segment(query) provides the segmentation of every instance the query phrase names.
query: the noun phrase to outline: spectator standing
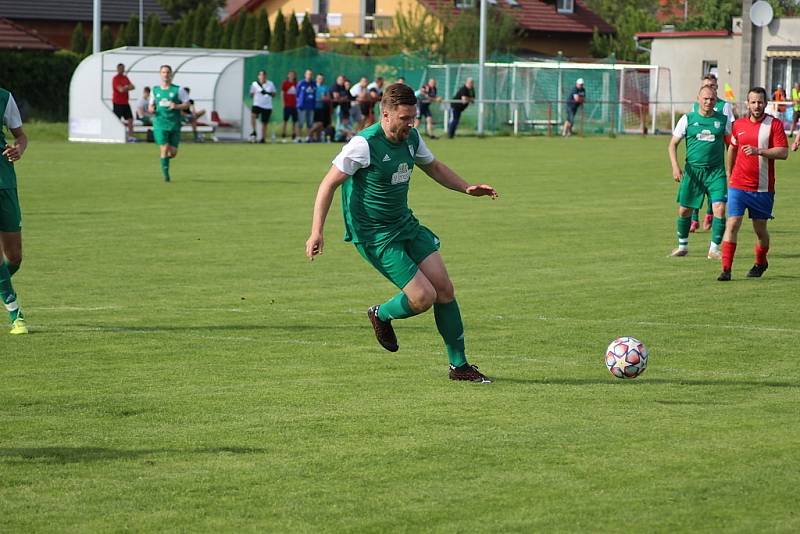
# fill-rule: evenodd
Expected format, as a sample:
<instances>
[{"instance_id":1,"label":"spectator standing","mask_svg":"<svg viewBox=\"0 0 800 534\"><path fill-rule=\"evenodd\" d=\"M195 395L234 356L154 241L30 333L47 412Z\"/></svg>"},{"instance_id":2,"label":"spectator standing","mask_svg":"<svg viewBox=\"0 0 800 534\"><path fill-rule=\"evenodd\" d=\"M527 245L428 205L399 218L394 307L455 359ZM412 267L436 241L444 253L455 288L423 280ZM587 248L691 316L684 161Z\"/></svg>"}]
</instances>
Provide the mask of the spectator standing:
<instances>
[{"instance_id":1,"label":"spectator standing","mask_svg":"<svg viewBox=\"0 0 800 534\"><path fill-rule=\"evenodd\" d=\"M314 111L314 123L310 135L312 141L323 141L327 136L327 130L331 123L331 95L329 87L325 83L325 76L319 73L316 78L315 110Z\"/></svg>"},{"instance_id":2,"label":"spectator standing","mask_svg":"<svg viewBox=\"0 0 800 534\"><path fill-rule=\"evenodd\" d=\"M282 139L285 143L287 122L290 118L292 121L292 139L295 140L298 133L298 114L296 104L297 98L297 92L296 88L297 84L295 71L291 70L287 74L287 79L283 81L281 86L283 105L283 114Z\"/></svg>"},{"instance_id":3,"label":"spectator standing","mask_svg":"<svg viewBox=\"0 0 800 534\"><path fill-rule=\"evenodd\" d=\"M342 74L336 77L336 82L331 89L331 102L334 110L338 108L337 124L346 115L349 120L350 103L348 91L345 86L345 78Z\"/></svg>"},{"instance_id":4,"label":"spectator standing","mask_svg":"<svg viewBox=\"0 0 800 534\"><path fill-rule=\"evenodd\" d=\"M306 129L306 142L310 141L310 135L313 124L315 106L316 102L316 84L313 78L313 70L307 69L304 74L304 79L297 84L297 107L299 118L299 122L300 132L304 126Z\"/></svg>"},{"instance_id":5,"label":"spectator standing","mask_svg":"<svg viewBox=\"0 0 800 534\"><path fill-rule=\"evenodd\" d=\"M250 141L254 143L257 141L257 134L256 129L258 120L261 124L261 135L258 143L264 143L269 133L269 123L271 116L273 107L272 100L276 93L276 89L272 81L268 80L266 70L260 70L257 75L257 79L252 82L249 90L253 103L251 110L251 123L252 131L250 135Z\"/></svg>"},{"instance_id":6,"label":"spectator standing","mask_svg":"<svg viewBox=\"0 0 800 534\"><path fill-rule=\"evenodd\" d=\"M350 92L357 104L357 112L351 115L351 119L357 124L357 130L362 130L365 126L368 120L371 107L371 102L369 97L369 93L367 88L368 84L368 80L366 77L362 77L357 84L352 87Z\"/></svg>"},{"instance_id":7,"label":"spectator standing","mask_svg":"<svg viewBox=\"0 0 800 534\"><path fill-rule=\"evenodd\" d=\"M777 84L776 89L773 94L773 100L777 102L782 102L786 101L786 95L783 89L781 84ZM776 107L776 114L779 120L783 121L786 109L785 105L778 104Z\"/></svg>"},{"instance_id":8,"label":"spectator standing","mask_svg":"<svg viewBox=\"0 0 800 534\"><path fill-rule=\"evenodd\" d=\"M117 73L112 79L112 97L113 111L116 116L125 121L127 129L127 140L130 142L136 142L133 133L133 115L129 103L129 92L136 88L125 74L125 68L124 64L120 63L116 67Z\"/></svg>"},{"instance_id":9,"label":"spectator standing","mask_svg":"<svg viewBox=\"0 0 800 534\"><path fill-rule=\"evenodd\" d=\"M790 132L789 136L791 136L798 124L798 120L800 120L800 82L795 82L791 90L791 98L793 105L791 112L791 121Z\"/></svg>"},{"instance_id":10,"label":"spectator standing","mask_svg":"<svg viewBox=\"0 0 800 534\"><path fill-rule=\"evenodd\" d=\"M475 96L474 83L473 78L467 78L464 85L455 93L453 100L458 101L451 104L451 119L448 128L448 136L451 140L454 136L459 123L461 115L468 105L474 101Z\"/></svg>"},{"instance_id":11,"label":"spectator standing","mask_svg":"<svg viewBox=\"0 0 800 534\"><path fill-rule=\"evenodd\" d=\"M585 90L583 78L577 78L575 86L570 93L567 99L566 109L567 111L567 118L562 129L562 136L567 137L572 135L572 132L576 114L578 110L584 103L586 91Z\"/></svg>"}]
</instances>

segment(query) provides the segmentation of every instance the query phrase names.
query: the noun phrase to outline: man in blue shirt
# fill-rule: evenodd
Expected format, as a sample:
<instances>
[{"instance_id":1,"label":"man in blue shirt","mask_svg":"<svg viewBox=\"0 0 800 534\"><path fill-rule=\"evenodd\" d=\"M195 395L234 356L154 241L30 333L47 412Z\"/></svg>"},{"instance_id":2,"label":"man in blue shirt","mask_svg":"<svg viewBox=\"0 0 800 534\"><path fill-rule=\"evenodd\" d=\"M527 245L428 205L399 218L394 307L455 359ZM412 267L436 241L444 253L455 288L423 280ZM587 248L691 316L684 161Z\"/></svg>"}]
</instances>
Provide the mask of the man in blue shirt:
<instances>
[{"instance_id":1,"label":"man in blue shirt","mask_svg":"<svg viewBox=\"0 0 800 534\"><path fill-rule=\"evenodd\" d=\"M305 71L304 75L304 79L297 84L297 108L299 115L299 125L298 129L301 130L305 125L307 137L307 142L310 138L310 131L313 125L314 114L316 98L316 84L313 79L313 73L310 69Z\"/></svg>"},{"instance_id":2,"label":"man in blue shirt","mask_svg":"<svg viewBox=\"0 0 800 534\"><path fill-rule=\"evenodd\" d=\"M562 129L562 136L567 137L572 135L572 129L577 111L583 104L585 100L585 91L583 78L578 78L576 81L576 85L571 92L568 98L566 107L567 111L567 118Z\"/></svg>"},{"instance_id":3,"label":"man in blue shirt","mask_svg":"<svg viewBox=\"0 0 800 534\"><path fill-rule=\"evenodd\" d=\"M316 77L316 91L315 98L314 123L310 133L311 141L323 141L328 135L328 129L331 124L331 116L332 112L331 101L331 89L325 83L324 75L318 74Z\"/></svg>"}]
</instances>

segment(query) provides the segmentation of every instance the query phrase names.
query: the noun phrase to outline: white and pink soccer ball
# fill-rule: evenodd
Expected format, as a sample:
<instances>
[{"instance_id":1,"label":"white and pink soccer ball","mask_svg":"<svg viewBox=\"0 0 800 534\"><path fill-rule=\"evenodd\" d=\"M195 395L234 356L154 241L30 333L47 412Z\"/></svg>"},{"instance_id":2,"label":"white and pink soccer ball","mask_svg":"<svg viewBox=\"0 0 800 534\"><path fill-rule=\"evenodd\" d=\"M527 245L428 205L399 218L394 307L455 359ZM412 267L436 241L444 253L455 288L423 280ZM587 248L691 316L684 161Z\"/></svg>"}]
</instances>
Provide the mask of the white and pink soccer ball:
<instances>
[{"instance_id":1,"label":"white and pink soccer ball","mask_svg":"<svg viewBox=\"0 0 800 534\"><path fill-rule=\"evenodd\" d=\"M623 379L634 379L646 370L648 359L648 351L642 342L635 338L631 337L620 337L611 342L607 349L605 357L605 362L608 369L615 377Z\"/></svg>"}]
</instances>

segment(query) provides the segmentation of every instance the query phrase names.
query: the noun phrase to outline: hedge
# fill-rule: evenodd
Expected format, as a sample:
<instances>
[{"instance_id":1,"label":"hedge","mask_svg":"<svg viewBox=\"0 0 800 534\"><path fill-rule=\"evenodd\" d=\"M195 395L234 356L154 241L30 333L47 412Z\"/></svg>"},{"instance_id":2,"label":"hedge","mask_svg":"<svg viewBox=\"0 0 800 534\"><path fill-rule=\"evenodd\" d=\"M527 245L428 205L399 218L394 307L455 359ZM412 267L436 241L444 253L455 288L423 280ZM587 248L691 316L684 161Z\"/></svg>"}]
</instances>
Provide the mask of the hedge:
<instances>
[{"instance_id":1,"label":"hedge","mask_svg":"<svg viewBox=\"0 0 800 534\"><path fill-rule=\"evenodd\" d=\"M49 121L65 122L68 117L69 87L72 75L82 58L72 52L63 50L54 53L48 52L5 52L0 55L0 86L12 92L19 106L24 121L35 119Z\"/></svg>"}]
</instances>

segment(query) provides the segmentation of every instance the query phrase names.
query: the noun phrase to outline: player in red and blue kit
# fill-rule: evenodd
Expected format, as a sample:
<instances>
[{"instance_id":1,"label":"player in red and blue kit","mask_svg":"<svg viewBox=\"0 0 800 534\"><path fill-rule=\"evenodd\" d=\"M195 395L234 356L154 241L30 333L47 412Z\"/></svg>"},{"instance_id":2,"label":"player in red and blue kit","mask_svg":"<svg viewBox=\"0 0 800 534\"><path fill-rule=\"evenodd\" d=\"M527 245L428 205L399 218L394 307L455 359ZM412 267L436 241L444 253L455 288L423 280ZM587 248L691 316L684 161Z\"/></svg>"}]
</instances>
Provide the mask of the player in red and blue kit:
<instances>
[{"instance_id":1,"label":"player in red and blue kit","mask_svg":"<svg viewBox=\"0 0 800 534\"><path fill-rule=\"evenodd\" d=\"M770 244L770 237L767 227L768 220L772 218L775 189L774 160L788 158L788 141L781 121L765 113L767 97L765 88L757 87L748 91L747 102L749 116L736 120L733 125L731 144L727 152L728 166L731 171L729 182L726 228L722 244L722 273L718 276L719 281L731 281L731 271L738 235L746 208L757 236L755 248L755 263L748 273L747 277L761 277L768 267L767 254Z\"/></svg>"}]
</instances>

